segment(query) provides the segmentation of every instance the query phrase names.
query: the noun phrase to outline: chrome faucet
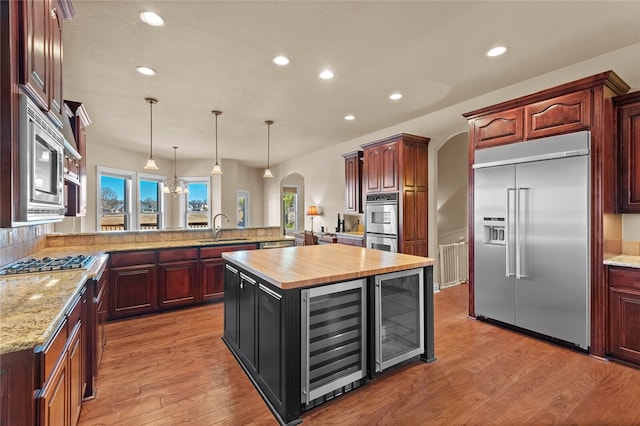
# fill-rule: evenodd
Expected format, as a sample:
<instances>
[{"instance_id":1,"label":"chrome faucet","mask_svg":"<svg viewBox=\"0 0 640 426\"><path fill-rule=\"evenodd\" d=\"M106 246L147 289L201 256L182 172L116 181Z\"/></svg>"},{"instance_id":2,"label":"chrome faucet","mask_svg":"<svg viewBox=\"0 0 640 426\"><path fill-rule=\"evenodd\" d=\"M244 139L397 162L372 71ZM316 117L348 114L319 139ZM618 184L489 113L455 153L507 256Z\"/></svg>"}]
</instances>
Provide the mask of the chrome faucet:
<instances>
[{"instance_id":1,"label":"chrome faucet","mask_svg":"<svg viewBox=\"0 0 640 426\"><path fill-rule=\"evenodd\" d=\"M215 228L215 222L218 217L221 216L225 218L227 222L230 222L228 216L223 213L219 213L214 216L212 220L212 224L214 228L213 235L213 239L216 240L219 232L221 231L222 227L222 219L220 227Z\"/></svg>"}]
</instances>

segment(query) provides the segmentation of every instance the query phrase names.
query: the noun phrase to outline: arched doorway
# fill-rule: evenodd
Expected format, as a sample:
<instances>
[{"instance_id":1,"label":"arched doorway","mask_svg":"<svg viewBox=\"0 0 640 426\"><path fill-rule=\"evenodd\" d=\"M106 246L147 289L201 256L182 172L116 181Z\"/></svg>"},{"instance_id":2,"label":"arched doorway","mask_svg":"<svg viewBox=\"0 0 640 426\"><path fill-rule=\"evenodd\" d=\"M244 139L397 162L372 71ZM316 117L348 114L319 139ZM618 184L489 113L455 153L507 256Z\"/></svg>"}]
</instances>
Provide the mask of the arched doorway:
<instances>
[{"instance_id":1,"label":"arched doorway","mask_svg":"<svg viewBox=\"0 0 640 426\"><path fill-rule=\"evenodd\" d=\"M298 173L294 172L286 176L281 180L280 189L281 211L281 222L285 234L289 234L304 229L304 177Z\"/></svg>"}]
</instances>

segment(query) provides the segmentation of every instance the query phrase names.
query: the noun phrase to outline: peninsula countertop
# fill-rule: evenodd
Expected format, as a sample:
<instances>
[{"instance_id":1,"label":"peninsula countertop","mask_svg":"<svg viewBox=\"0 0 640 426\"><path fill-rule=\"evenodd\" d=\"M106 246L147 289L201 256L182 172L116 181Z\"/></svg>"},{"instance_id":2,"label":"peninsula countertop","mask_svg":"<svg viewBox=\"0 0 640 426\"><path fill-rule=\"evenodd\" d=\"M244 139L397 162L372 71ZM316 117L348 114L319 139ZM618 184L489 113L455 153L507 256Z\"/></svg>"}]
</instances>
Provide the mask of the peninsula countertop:
<instances>
[{"instance_id":1,"label":"peninsula countertop","mask_svg":"<svg viewBox=\"0 0 640 426\"><path fill-rule=\"evenodd\" d=\"M277 287L286 290L300 288L398 271L434 265L434 260L429 258L398 253L393 253L340 244L327 244L284 248L272 250L260 250L222 253L223 259L242 267Z\"/></svg>"}]
</instances>

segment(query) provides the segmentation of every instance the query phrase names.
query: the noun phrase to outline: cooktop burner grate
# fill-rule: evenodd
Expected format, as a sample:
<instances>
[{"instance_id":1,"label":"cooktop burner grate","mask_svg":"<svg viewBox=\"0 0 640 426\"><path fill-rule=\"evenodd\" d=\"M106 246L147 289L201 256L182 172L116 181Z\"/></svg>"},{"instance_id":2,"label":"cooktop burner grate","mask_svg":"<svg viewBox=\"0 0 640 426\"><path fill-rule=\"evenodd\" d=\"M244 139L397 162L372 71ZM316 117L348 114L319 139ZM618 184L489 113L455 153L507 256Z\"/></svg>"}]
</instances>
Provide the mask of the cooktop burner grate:
<instances>
[{"instance_id":1,"label":"cooktop burner grate","mask_svg":"<svg viewBox=\"0 0 640 426\"><path fill-rule=\"evenodd\" d=\"M73 269L87 269L93 261L94 256L76 255L67 257L54 258L46 257L38 259L30 258L17 261L7 265L0 269L0 275L8 275L28 273L46 272L51 271L61 271Z\"/></svg>"}]
</instances>

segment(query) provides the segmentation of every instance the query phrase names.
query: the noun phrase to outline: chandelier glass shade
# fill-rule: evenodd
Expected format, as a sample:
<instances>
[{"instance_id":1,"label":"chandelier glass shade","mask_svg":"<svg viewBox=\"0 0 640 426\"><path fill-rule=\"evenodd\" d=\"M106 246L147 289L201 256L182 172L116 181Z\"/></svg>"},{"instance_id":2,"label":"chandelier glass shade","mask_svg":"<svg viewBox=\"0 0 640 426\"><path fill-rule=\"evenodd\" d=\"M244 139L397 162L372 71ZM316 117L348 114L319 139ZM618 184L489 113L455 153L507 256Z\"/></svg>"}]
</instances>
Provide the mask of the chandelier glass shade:
<instances>
[{"instance_id":1,"label":"chandelier glass shade","mask_svg":"<svg viewBox=\"0 0 640 426\"><path fill-rule=\"evenodd\" d=\"M144 167L145 170L157 170L159 169L155 162L153 158L153 115L152 111L153 105L158 102L157 99L151 98L145 98L145 102L149 103L150 109L150 155L148 160Z\"/></svg>"},{"instance_id":2,"label":"chandelier glass shade","mask_svg":"<svg viewBox=\"0 0 640 426\"><path fill-rule=\"evenodd\" d=\"M176 151L178 147L174 146L174 176L171 178L164 181L163 188L163 192L174 196L188 193L188 189L183 183L177 176L176 167Z\"/></svg>"},{"instance_id":3,"label":"chandelier glass shade","mask_svg":"<svg viewBox=\"0 0 640 426\"><path fill-rule=\"evenodd\" d=\"M218 123L217 125L218 116L223 112L215 110L211 113L215 115L215 152L216 150L215 159L215 163L210 173L214 175L219 175L223 174L223 173L220 166L218 162Z\"/></svg>"},{"instance_id":4,"label":"chandelier glass shade","mask_svg":"<svg viewBox=\"0 0 640 426\"><path fill-rule=\"evenodd\" d=\"M267 130L268 130L267 134L268 138L267 137L268 142L267 151L267 168L266 168L264 173L263 178L272 178L274 177L270 169L270 126L274 123L272 120L268 120L264 122L267 124Z\"/></svg>"}]
</instances>

